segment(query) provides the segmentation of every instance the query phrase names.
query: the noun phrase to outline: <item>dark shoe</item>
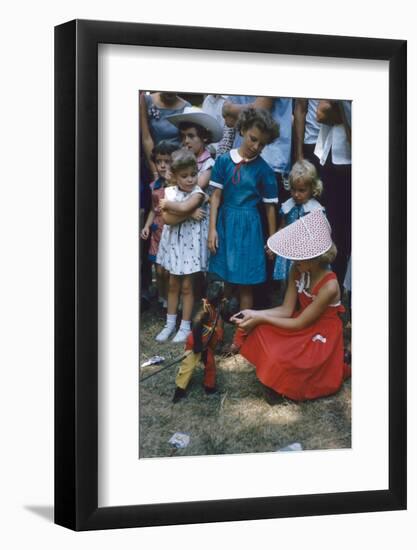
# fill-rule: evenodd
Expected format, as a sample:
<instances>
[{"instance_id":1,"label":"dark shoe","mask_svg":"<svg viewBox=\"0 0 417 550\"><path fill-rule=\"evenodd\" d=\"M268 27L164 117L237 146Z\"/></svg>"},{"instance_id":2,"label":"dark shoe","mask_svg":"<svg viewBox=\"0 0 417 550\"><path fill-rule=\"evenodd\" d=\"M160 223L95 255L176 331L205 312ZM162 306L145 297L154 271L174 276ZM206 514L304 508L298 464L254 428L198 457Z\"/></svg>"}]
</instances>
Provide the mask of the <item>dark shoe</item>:
<instances>
[{"instance_id":1,"label":"dark shoe","mask_svg":"<svg viewBox=\"0 0 417 550\"><path fill-rule=\"evenodd\" d=\"M212 395L218 393L218 389L215 387L210 387L204 386L205 393L208 395Z\"/></svg>"},{"instance_id":2,"label":"dark shoe","mask_svg":"<svg viewBox=\"0 0 417 550\"><path fill-rule=\"evenodd\" d=\"M272 389L268 387L264 387L264 397L266 402L271 406L282 404L284 400L283 396L279 394Z\"/></svg>"},{"instance_id":3,"label":"dark shoe","mask_svg":"<svg viewBox=\"0 0 417 550\"><path fill-rule=\"evenodd\" d=\"M183 389L179 387L176 387L174 395L172 401L174 403L176 403L182 399L186 397L186 391Z\"/></svg>"}]
</instances>

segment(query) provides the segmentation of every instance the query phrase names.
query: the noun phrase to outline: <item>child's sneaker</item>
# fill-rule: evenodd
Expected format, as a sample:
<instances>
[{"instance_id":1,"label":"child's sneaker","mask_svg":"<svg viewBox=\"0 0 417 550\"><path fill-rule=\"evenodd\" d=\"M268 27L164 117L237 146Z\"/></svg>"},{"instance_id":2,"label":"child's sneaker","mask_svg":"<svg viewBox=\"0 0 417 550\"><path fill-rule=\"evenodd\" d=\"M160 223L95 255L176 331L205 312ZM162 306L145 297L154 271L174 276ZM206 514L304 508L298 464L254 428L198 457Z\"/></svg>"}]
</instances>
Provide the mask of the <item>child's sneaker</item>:
<instances>
[{"instance_id":1,"label":"child's sneaker","mask_svg":"<svg viewBox=\"0 0 417 550\"><path fill-rule=\"evenodd\" d=\"M175 336L172 340L173 343L185 343L188 337L191 332L191 330L183 327L181 328L180 326L180 328Z\"/></svg>"},{"instance_id":2,"label":"child's sneaker","mask_svg":"<svg viewBox=\"0 0 417 550\"><path fill-rule=\"evenodd\" d=\"M165 325L163 329L158 334L155 338L156 341L160 343L166 342L171 335L172 335L175 330L175 325Z\"/></svg>"}]
</instances>

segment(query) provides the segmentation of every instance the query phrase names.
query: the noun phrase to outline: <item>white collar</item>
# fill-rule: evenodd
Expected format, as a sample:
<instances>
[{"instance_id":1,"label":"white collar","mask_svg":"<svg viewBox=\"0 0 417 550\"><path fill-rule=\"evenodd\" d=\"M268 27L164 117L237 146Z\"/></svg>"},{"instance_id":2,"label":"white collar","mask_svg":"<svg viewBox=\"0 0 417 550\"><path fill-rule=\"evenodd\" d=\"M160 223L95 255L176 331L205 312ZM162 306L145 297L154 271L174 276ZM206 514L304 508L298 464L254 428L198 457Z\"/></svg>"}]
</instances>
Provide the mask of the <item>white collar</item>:
<instances>
[{"instance_id":1,"label":"white collar","mask_svg":"<svg viewBox=\"0 0 417 550\"><path fill-rule=\"evenodd\" d=\"M324 210L324 208L316 199L312 198L302 205L302 206L305 213L309 213L315 210ZM281 208L284 214L287 214L290 210L296 206L296 204L293 198L290 198L282 204Z\"/></svg>"},{"instance_id":2,"label":"white collar","mask_svg":"<svg viewBox=\"0 0 417 550\"><path fill-rule=\"evenodd\" d=\"M232 160L235 164L237 164L243 161L248 162L250 162L259 157L257 156L252 159L246 159L239 154L238 149L233 149L231 150L230 151L230 156Z\"/></svg>"}]
</instances>

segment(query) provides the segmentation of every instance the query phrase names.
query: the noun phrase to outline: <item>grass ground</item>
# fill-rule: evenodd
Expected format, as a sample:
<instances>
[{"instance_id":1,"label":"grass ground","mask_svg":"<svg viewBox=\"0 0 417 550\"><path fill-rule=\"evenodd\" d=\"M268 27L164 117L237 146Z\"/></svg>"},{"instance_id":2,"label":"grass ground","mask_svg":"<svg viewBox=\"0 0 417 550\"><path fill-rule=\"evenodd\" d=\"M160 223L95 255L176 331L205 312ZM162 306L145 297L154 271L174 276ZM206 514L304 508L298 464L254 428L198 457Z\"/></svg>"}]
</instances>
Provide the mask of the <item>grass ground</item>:
<instances>
[{"instance_id":1,"label":"grass ground","mask_svg":"<svg viewBox=\"0 0 417 550\"><path fill-rule=\"evenodd\" d=\"M224 357L216 355L219 393L207 397L202 386L203 370L200 366L195 372L188 389L188 397L173 405L172 400L175 387L174 381L178 365L173 366L139 384L140 408L140 432L139 437L140 457L155 457L229 454L263 452L271 452L295 442L300 443L304 450L349 448L351 444L351 380L346 381L339 392L332 396L311 401L298 403L284 399L281 403L271 406L265 401L263 388L256 377L254 368L241 356ZM153 339L164 324L165 316L155 303L151 308L141 314L140 347L140 364L155 354L164 356L166 360L164 364L140 368L140 376L144 377L159 370L163 366L183 353L183 344L157 344ZM168 441L175 432L184 432L190 435L189 445L184 449L173 449ZM232 327L226 325L226 341L231 338Z\"/></svg>"}]
</instances>

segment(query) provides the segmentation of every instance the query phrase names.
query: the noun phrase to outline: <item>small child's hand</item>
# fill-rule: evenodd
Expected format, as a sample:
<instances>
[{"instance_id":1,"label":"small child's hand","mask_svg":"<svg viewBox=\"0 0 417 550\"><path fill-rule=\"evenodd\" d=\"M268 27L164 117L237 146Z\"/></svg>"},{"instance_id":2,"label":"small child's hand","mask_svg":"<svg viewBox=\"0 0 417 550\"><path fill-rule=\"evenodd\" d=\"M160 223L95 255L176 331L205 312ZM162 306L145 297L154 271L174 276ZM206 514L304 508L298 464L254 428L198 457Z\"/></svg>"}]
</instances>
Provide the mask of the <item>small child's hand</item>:
<instances>
[{"instance_id":1,"label":"small child's hand","mask_svg":"<svg viewBox=\"0 0 417 550\"><path fill-rule=\"evenodd\" d=\"M269 260L273 260L275 256L275 254L266 244L264 249Z\"/></svg>"},{"instance_id":2,"label":"small child's hand","mask_svg":"<svg viewBox=\"0 0 417 550\"><path fill-rule=\"evenodd\" d=\"M218 237L217 230L214 229L209 231L208 242L208 247L210 251L212 254L216 254L216 253L218 246Z\"/></svg>"},{"instance_id":3,"label":"small child's hand","mask_svg":"<svg viewBox=\"0 0 417 550\"><path fill-rule=\"evenodd\" d=\"M140 235L142 239L147 240L149 236L150 231L148 227L144 227L142 230Z\"/></svg>"},{"instance_id":4,"label":"small child's hand","mask_svg":"<svg viewBox=\"0 0 417 550\"><path fill-rule=\"evenodd\" d=\"M165 198L161 198L159 202L159 206L161 210L164 210L167 202L167 199Z\"/></svg>"},{"instance_id":5,"label":"small child's hand","mask_svg":"<svg viewBox=\"0 0 417 550\"><path fill-rule=\"evenodd\" d=\"M205 211L201 208L198 208L192 212L191 217L193 219L197 221L199 221L203 220L206 216L207 215Z\"/></svg>"}]
</instances>

